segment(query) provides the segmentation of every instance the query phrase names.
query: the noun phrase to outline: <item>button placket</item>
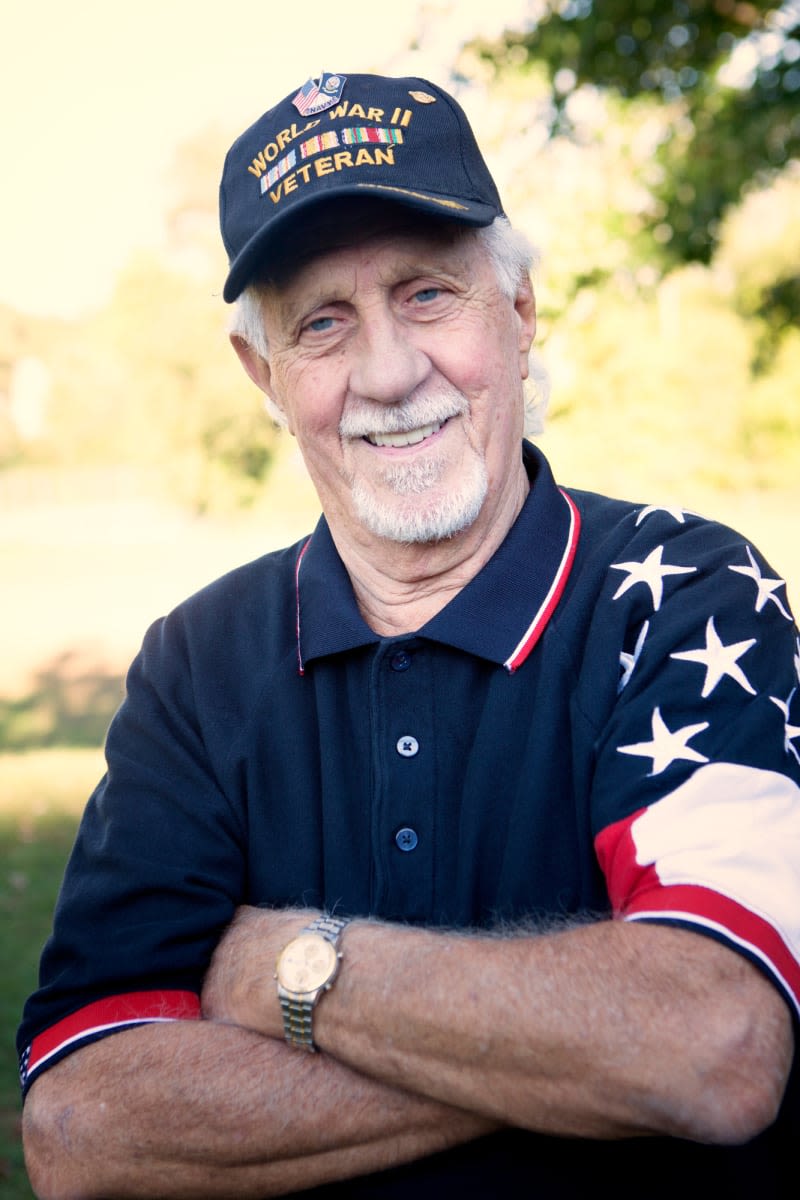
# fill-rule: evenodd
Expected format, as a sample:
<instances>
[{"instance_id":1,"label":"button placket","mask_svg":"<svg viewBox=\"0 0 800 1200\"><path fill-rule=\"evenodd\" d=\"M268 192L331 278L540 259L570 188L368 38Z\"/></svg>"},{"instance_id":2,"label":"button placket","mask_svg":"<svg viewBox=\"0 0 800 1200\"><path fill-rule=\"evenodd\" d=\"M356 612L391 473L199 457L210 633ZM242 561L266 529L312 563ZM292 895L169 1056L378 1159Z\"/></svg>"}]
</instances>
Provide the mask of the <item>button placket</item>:
<instances>
[{"instance_id":1,"label":"button placket","mask_svg":"<svg viewBox=\"0 0 800 1200\"><path fill-rule=\"evenodd\" d=\"M375 881L377 901L385 915L404 914L424 921L431 917L433 892L434 810L431 800L435 790L435 736L432 713L433 703L431 669L426 647L418 642L397 642L384 646L374 673L380 717L376 732L381 731L374 750L378 756L375 776L378 787L372 825L376 868Z\"/></svg>"}]
</instances>

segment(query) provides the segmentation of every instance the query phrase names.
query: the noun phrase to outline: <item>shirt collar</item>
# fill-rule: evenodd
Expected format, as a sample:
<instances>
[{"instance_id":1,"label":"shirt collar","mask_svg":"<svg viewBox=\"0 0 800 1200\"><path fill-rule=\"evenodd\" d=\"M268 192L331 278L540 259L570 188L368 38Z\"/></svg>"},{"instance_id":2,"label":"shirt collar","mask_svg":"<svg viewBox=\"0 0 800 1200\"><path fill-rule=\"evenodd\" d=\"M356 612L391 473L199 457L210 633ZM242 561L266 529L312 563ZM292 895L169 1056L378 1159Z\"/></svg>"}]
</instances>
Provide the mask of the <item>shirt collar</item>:
<instances>
[{"instance_id":1,"label":"shirt collar","mask_svg":"<svg viewBox=\"0 0 800 1200\"><path fill-rule=\"evenodd\" d=\"M540 637L558 603L571 568L579 534L579 515L573 501L557 487L546 459L536 447L523 442L523 456L532 486L518 517L499 549L473 580L418 632L418 636L458 648L503 666L512 673L523 663ZM357 607L349 577L336 549L324 516L311 537L300 550L297 566L297 636L299 669L315 658L353 649L382 640L366 625Z\"/></svg>"}]
</instances>

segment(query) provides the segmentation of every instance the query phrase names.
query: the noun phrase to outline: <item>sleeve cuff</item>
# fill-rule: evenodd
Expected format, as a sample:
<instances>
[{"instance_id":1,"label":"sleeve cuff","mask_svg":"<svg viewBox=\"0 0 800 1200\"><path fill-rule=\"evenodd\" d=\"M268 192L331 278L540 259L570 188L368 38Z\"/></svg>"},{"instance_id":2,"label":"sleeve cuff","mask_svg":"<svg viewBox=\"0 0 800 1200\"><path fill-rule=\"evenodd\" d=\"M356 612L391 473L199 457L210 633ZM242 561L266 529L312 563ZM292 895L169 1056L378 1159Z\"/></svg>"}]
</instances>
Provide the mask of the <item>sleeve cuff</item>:
<instances>
[{"instance_id":1,"label":"sleeve cuff","mask_svg":"<svg viewBox=\"0 0 800 1200\"><path fill-rule=\"evenodd\" d=\"M139 992L111 996L86 1005L35 1036L20 1058L20 1076L23 1094L42 1071L81 1046L121 1030L143 1024L200 1019L200 1000L198 994L188 991L166 990Z\"/></svg>"}]
</instances>

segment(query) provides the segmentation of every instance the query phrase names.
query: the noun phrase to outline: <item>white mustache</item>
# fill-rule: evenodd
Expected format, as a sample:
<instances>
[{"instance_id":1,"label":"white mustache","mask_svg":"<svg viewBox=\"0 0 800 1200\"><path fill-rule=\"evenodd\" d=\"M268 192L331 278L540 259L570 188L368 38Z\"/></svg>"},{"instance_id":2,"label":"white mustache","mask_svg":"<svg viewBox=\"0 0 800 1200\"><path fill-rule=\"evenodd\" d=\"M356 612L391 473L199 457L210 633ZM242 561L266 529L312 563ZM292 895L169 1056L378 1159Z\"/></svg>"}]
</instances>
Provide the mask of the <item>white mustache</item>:
<instances>
[{"instance_id":1,"label":"white mustache","mask_svg":"<svg viewBox=\"0 0 800 1200\"><path fill-rule=\"evenodd\" d=\"M423 396L413 395L402 401L391 405L374 402L360 402L349 407L340 419L339 431L340 437L355 439L373 434L406 433L429 424L440 424L452 417L466 413L469 407L466 397L455 388L442 388Z\"/></svg>"}]
</instances>

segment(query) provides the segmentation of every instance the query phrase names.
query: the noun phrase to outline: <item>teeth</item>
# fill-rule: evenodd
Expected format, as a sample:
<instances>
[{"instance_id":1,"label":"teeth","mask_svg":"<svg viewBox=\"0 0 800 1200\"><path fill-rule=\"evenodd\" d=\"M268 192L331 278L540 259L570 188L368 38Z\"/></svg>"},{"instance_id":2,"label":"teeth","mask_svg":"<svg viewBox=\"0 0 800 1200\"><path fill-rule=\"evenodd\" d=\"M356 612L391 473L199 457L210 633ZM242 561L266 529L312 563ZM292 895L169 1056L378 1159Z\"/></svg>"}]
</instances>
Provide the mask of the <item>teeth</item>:
<instances>
[{"instance_id":1,"label":"teeth","mask_svg":"<svg viewBox=\"0 0 800 1200\"><path fill-rule=\"evenodd\" d=\"M374 433L367 435L367 439L372 445L399 448L417 444L434 434L442 427L443 422L434 422L407 432L387 433Z\"/></svg>"}]
</instances>

